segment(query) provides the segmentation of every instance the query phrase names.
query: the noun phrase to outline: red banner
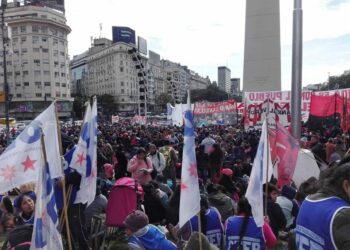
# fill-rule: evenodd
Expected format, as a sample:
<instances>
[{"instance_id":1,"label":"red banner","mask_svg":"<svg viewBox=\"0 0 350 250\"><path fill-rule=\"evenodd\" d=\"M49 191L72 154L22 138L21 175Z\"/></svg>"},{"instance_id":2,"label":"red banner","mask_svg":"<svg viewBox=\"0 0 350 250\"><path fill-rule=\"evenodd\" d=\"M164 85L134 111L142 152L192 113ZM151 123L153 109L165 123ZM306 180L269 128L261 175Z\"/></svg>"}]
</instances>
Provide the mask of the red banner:
<instances>
[{"instance_id":1,"label":"red banner","mask_svg":"<svg viewBox=\"0 0 350 250\"><path fill-rule=\"evenodd\" d=\"M203 114L208 115L206 114L225 113L229 113L237 110L236 102L233 100L228 100L230 101L218 102L204 102L196 103L194 109L194 115L199 115Z\"/></svg>"},{"instance_id":2,"label":"red banner","mask_svg":"<svg viewBox=\"0 0 350 250\"><path fill-rule=\"evenodd\" d=\"M343 102L342 98L338 95L337 94L329 96L320 96L312 94L311 98L310 113L311 116L320 117L328 117L334 115L335 113L342 114L343 110Z\"/></svg>"}]
</instances>

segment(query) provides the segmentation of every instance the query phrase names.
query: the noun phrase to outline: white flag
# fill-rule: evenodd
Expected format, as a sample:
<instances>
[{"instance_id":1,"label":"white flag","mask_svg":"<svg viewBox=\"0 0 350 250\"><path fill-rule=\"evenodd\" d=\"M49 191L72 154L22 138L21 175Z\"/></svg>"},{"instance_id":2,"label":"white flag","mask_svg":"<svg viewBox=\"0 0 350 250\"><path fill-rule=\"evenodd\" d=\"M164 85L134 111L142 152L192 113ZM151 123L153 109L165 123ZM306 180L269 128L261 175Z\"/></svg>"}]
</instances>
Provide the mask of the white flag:
<instances>
[{"instance_id":1,"label":"white flag","mask_svg":"<svg viewBox=\"0 0 350 250\"><path fill-rule=\"evenodd\" d=\"M47 156L53 164L49 169L56 173L56 177L62 175L60 162L61 161L58 148L57 127L56 118L54 110L55 106L52 104L43 112L24 129L20 134L6 149L0 156L0 193L5 192L23 184L34 181L37 181L39 169L44 165L41 155L41 128L47 135L45 138L45 144L49 148Z\"/></svg>"},{"instance_id":2,"label":"white flag","mask_svg":"<svg viewBox=\"0 0 350 250\"><path fill-rule=\"evenodd\" d=\"M256 155L254 161L251 173L249 182L246 193L246 197L248 200L252 208L252 213L255 221L258 227L263 226L264 222L263 199L263 184L267 181L265 180L270 180L273 171L272 167L268 137L267 127L266 120L265 120L262 127L262 131ZM268 177L265 175L268 174Z\"/></svg>"},{"instance_id":3,"label":"white flag","mask_svg":"<svg viewBox=\"0 0 350 250\"><path fill-rule=\"evenodd\" d=\"M194 216L198 214L200 210L200 194L199 189L197 169L195 149L195 137L193 123L193 115L189 101L187 108L184 114L184 136L183 159L182 163L181 186L180 204L179 217L179 224L180 228Z\"/></svg>"},{"instance_id":4,"label":"white flag","mask_svg":"<svg viewBox=\"0 0 350 250\"><path fill-rule=\"evenodd\" d=\"M49 168L46 163L40 170L39 179L37 189L37 200L35 206L35 216L34 227L32 237L31 250L53 250L51 249L59 250L63 250L63 246L60 232L56 206L56 202L51 178Z\"/></svg>"}]
</instances>

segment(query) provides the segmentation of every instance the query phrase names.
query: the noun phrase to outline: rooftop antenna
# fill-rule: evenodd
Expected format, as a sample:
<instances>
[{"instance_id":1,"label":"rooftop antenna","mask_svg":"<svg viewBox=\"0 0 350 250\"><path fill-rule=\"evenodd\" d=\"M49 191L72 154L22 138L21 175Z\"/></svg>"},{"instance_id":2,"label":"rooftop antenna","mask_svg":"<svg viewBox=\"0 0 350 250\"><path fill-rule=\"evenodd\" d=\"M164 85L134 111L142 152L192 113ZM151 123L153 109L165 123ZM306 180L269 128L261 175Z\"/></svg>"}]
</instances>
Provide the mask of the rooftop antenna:
<instances>
[{"instance_id":1,"label":"rooftop antenna","mask_svg":"<svg viewBox=\"0 0 350 250\"><path fill-rule=\"evenodd\" d=\"M99 38L103 37L102 36L102 23L99 24L100 30L100 34Z\"/></svg>"}]
</instances>

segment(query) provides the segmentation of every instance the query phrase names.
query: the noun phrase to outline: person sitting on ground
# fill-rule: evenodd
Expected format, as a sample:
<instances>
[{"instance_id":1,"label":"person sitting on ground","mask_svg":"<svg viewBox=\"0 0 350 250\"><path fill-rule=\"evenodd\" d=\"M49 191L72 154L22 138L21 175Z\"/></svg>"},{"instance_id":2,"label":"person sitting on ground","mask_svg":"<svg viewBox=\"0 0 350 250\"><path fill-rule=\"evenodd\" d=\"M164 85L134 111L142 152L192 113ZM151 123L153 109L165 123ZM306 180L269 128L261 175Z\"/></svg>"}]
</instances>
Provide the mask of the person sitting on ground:
<instances>
[{"instance_id":1,"label":"person sitting on ground","mask_svg":"<svg viewBox=\"0 0 350 250\"><path fill-rule=\"evenodd\" d=\"M162 250L177 250L176 246L170 241L166 239L165 234L159 230L155 225L149 224L149 220L147 215L141 211L137 210L127 216L123 223L126 229L125 228L126 233L129 238L128 240L129 250L149 250L153 249Z\"/></svg>"}]
</instances>

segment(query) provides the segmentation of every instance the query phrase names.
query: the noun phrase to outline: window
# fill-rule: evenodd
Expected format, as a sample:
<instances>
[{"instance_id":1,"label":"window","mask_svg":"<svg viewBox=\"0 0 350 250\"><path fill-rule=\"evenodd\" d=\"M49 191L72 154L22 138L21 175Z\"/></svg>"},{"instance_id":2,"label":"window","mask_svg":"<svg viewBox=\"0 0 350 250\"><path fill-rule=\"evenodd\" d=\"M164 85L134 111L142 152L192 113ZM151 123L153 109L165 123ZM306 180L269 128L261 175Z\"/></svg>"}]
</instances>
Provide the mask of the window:
<instances>
[{"instance_id":1,"label":"window","mask_svg":"<svg viewBox=\"0 0 350 250\"><path fill-rule=\"evenodd\" d=\"M39 54L40 50L39 48L38 48L33 48L33 52L38 52Z\"/></svg>"},{"instance_id":2,"label":"window","mask_svg":"<svg viewBox=\"0 0 350 250\"><path fill-rule=\"evenodd\" d=\"M60 44L64 46L64 40L60 40L60 42L59 40Z\"/></svg>"},{"instance_id":3,"label":"window","mask_svg":"<svg viewBox=\"0 0 350 250\"><path fill-rule=\"evenodd\" d=\"M42 94L40 93L36 93L36 97L42 97Z\"/></svg>"},{"instance_id":4,"label":"window","mask_svg":"<svg viewBox=\"0 0 350 250\"><path fill-rule=\"evenodd\" d=\"M47 26L41 26L41 29L42 33L47 34L48 33L48 29Z\"/></svg>"},{"instance_id":5,"label":"window","mask_svg":"<svg viewBox=\"0 0 350 250\"><path fill-rule=\"evenodd\" d=\"M39 33L39 26L37 25L32 25L32 32L37 33Z\"/></svg>"},{"instance_id":6,"label":"window","mask_svg":"<svg viewBox=\"0 0 350 250\"><path fill-rule=\"evenodd\" d=\"M122 80L121 85L122 86L124 86L124 82Z\"/></svg>"},{"instance_id":7,"label":"window","mask_svg":"<svg viewBox=\"0 0 350 250\"><path fill-rule=\"evenodd\" d=\"M56 60L54 63L55 68L56 67L58 67L58 63L59 64Z\"/></svg>"},{"instance_id":8,"label":"window","mask_svg":"<svg viewBox=\"0 0 350 250\"><path fill-rule=\"evenodd\" d=\"M52 35L57 36L57 30L55 29L51 29Z\"/></svg>"},{"instance_id":9,"label":"window","mask_svg":"<svg viewBox=\"0 0 350 250\"><path fill-rule=\"evenodd\" d=\"M121 94L124 94L124 89L121 89Z\"/></svg>"},{"instance_id":10,"label":"window","mask_svg":"<svg viewBox=\"0 0 350 250\"><path fill-rule=\"evenodd\" d=\"M21 33L25 33L26 31L26 26L21 26L20 29L21 29Z\"/></svg>"},{"instance_id":11,"label":"window","mask_svg":"<svg viewBox=\"0 0 350 250\"><path fill-rule=\"evenodd\" d=\"M44 19L47 19L47 15L41 15L40 17Z\"/></svg>"},{"instance_id":12,"label":"window","mask_svg":"<svg viewBox=\"0 0 350 250\"><path fill-rule=\"evenodd\" d=\"M21 94L17 93L16 96L17 98L21 98L23 96Z\"/></svg>"},{"instance_id":13,"label":"window","mask_svg":"<svg viewBox=\"0 0 350 250\"><path fill-rule=\"evenodd\" d=\"M50 82L46 82L45 81L44 86L51 86L51 83Z\"/></svg>"},{"instance_id":14,"label":"window","mask_svg":"<svg viewBox=\"0 0 350 250\"><path fill-rule=\"evenodd\" d=\"M60 54L62 56L66 55L65 54L65 53L61 51Z\"/></svg>"},{"instance_id":15,"label":"window","mask_svg":"<svg viewBox=\"0 0 350 250\"><path fill-rule=\"evenodd\" d=\"M61 73L61 77L65 77L65 73Z\"/></svg>"},{"instance_id":16,"label":"window","mask_svg":"<svg viewBox=\"0 0 350 250\"><path fill-rule=\"evenodd\" d=\"M12 76L12 72L7 72L7 76Z\"/></svg>"},{"instance_id":17,"label":"window","mask_svg":"<svg viewBox=\"0 0 350 250\"><path fill-rule=\"evenodd\" d=\"M36 64L40 64L40 60L38 59L34 59L34 63Z\"/></svg>"},{"instance_id":18,"label":"window","mask_svg":"<svg viewBox=\"0 0 350 250\"><path fill-rule=\"evenodd\" d=\"M60 92L56 92L56 97L60 97L61 96Z\"/></svg>"},{"instance_id":19,"label":"window","mask_svg":"<svg viewBox=\"0 0 350 250\"><path fill-rule=\"evenodd\" d=\"M57 57L58 55L58 50L54 50L53 55Z\"/></svg>"},{"instance_id":20,"label":"window","mask_svg":"<svg viewBox=\"0 0 350 250\"><path fill-rule=\"evenodd\" d=\"M50 71L45 71L43 72L45 76L49 76L50 75Z\"/></svg>"},{"instance_id":21,"label":"window","mask_svg":"<svg viewBox=\"0 0 350 250\"><path fill-rule=\"evenodd\" d=\"M60 87L60 83L58 82L55 83L56 87Z\"/></svg>"},{"instance_id":22,"label":"window","mask_svg":"<svg viewBox=\"0 0 350 250\"><path fill-rule=\"evenodd\" d=\"M20 76L20 72L18 71L16 71L15 74L16 76Z\"/></svg>"},{"instance_id":23,"label":"window","mask_svg":"<svg viewBox=\"0 0 350 250\"><path fill-rule=\"evenodd\" d=\"M67 97L67 94L62 94L62 97Z\"/></svg>"},{"instance_id":24,"label":"window","mask_svg":"<svg viewBox=\"0 0 350 250\"><path fill-rule=\"evenodd\" d=\"M66 87L66 83L62 83L62 87Z\"/></svg>"},{"instance_id":25,"label":"window","mask_svg":"<svg viewBox=\"0 0 350 250\"><path fill-rule=\"evenodd\" d=\"M12 33L13 34L18 34L18 27L12 27L12 31L11 29Z\"/></svg>"},{"instance_id":26,"label":"window","mask_svg":"<svg viewBox=\"0 0 350 250\"><path fill-rule=\"evenodd\" d=\"M41 71L39 70L35 70L34 73L35 76L40 76L41 75Z\"/></svg>"},{"instance_id":27,"label":"window","mask_svg":"<svg viewBox=\"0 0 350 250\"><path fill-rule=\"evenodd\" d=\"M35 86L37 87L41 87L41 82L35 82Z\"/></svg>"},{"instance_id":28,"label":"window","mask_svg":"<svg viewBox=\"0 0 350 250\"><path fill-rule=\"evenodd\" d=\"M58 40L57 39L53 39L53 44L56 45L58 44Z\"/></svg>"},{"instance_id":29,"label":"window","mask_svg":"<svg viewBox=\"0 0 350 250\"><path fill-rule=\"evenodd\" d=\"M48 53L49 50L47 48L43 48L42 51L44 53Z\"/></svg>"},{"instance_id":30,"label":"window","mask_svg":"<svg viewBox=\"0 0 350 250\"><path fill-rule=\"evenodd\" d=\"M22 48L21 53L23 54L27 53L27 48Z\"/></svg>"},{"instance_id":31,"label":"window","mask_svg":"<svg viewBox=\"0 0 350 250\"><path fill-rule=\"evenodd\" d=\"M51 93L45 93L46 98L47 97L51 97Z\"/></svg>"},{"instance_id":32,"label":"window","mask_svg":"<svg viewBox=\"0 0 350 250\"><path fill-rule=\"evenodd\" d=\"M29 86L29 82L24 82L24 86Z\"/></svg>"},{"instance_id":33,"label":"window","mask_svg":"<svg viewBox=\"0 0 350 250\"><path fill-rule=\"evenodd\" d=\"M16 87L20 87L21 85L22 84L17 82L15 85Z\"/></svg>"},{"instance_id":34,"label":"window","mask_svg":"<svg viewBox=\"0 0 350 250\"><path fill-rule=\"evenodd\" d=\"M23 76L27 76L29 74L28 71L23 71Z\"/></svg>"},{"instance_id":35,"label":"window","mask_svg":"<svg viewBox=\"0 0 350 250\"><path fill-rule=\"evenodd\" d=\"M55 72L55 77L59 77L59 72Z\"/></svg>"},{"instance_id":36,"label":"window","mask_svg":"<svg viewBox=\"0 0 350 250\"><path fill-rule=\"evenodd\" d=\"M39 37L37 36L33 36L32 39L33 44L35 44L39 42Z\"/></svg>"},{"instance_id":37,"label":"window","mask_svg":"<svg viewBox=\"0 0 350 250\"><path fill-rule=\"evenodd\" d=\"M48 40L48 38L46 37L42 37L42 42L47 42Z\"/></svg>"},{"instance_id":38,"label":"window","mask_svg":"<svg viewBox=\"0 0 350 250\"><path fill-rule=\"evenodd\" d=\"M49 64L49 60L47 59L43 59L43 64Z\"/></svg>"},{"instance_id":39,"label":"window","mask_svg":"<svg viewBox=\"0 0 350 250\"><path fill-rule=\"evenodd\" d=\"M120 72L123 72L124 70L124 68L122 67L120 67Z\"/></svg>"},{"instance_id":40,"label":"window","mask_svg":"<svg viewBox=\"0 0 350 250\"><path fill-rule=\"evenodd\" d=\"M26 36L22 36L21 39L22 44L23 43L27 41L27 37Z\"/></svg>"}]
</instances>

